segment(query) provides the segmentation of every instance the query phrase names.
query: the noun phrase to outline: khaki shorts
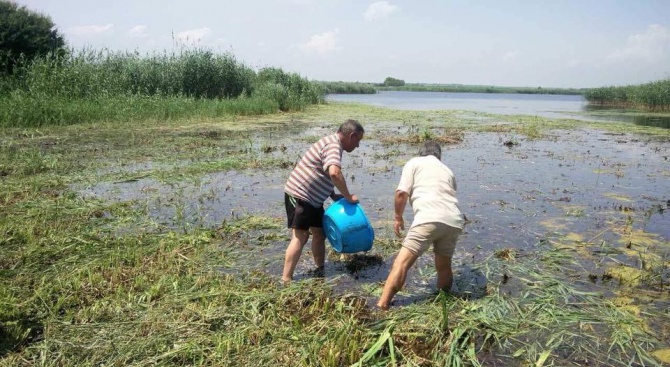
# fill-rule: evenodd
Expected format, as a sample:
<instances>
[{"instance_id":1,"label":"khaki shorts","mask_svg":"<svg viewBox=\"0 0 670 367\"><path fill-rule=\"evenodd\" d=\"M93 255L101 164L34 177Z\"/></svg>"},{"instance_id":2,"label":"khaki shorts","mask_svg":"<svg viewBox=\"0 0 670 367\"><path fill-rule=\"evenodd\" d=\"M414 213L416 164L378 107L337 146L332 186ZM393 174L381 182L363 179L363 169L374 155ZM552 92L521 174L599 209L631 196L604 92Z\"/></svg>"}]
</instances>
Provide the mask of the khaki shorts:
<instances>
[{"instance_id":1,"label":"khaki shorts","mask_svg":"<svg viewBox=\"0 0 670 367\"><path fill-rule=\"evenodd\" d=\"M443 223L435 222L420 224L410 228L403 242L402 246L419 256L425 252L432 243L434 254L442 256L453 256L457 240L462 231L460 228L453 227Z\"/></svg>"}]
</instances>

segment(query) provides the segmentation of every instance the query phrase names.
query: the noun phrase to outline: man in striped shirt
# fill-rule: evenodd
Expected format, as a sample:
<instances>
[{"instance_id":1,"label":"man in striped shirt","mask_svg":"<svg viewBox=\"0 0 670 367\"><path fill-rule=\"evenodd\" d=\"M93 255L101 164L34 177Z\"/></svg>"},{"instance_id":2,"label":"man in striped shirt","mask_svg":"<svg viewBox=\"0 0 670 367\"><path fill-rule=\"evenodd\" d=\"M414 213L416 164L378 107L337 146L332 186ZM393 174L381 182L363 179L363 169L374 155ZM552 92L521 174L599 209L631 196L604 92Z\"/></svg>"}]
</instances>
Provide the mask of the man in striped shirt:
<instances>
[{"instance_id":1,"label":"man in striped shirt","mask_svg":"<svg viewBox=\"0 0 670 367\"><path fill-rule=\"evenodd\" d=\"M294 271L303 249L309 238L311 231L312 237L311 246L314 259L318 271L323 271L325 260L325 235L323 231L324 201L330 196L334 201L342 197L352 203L358 202L357 196L350 193L341 170L342 151L351 152L357 148L364 135L364 129L358 121L349 119L341 125L336 133L322 138L310 147L297 164L291 173L284 188L285 194L285 204L288 227L292 229L292 237L286 252L282 280L287 283L292 280ZM338 190L340 194L335 194L334 187Z\"/></svg>"}]
</instances>

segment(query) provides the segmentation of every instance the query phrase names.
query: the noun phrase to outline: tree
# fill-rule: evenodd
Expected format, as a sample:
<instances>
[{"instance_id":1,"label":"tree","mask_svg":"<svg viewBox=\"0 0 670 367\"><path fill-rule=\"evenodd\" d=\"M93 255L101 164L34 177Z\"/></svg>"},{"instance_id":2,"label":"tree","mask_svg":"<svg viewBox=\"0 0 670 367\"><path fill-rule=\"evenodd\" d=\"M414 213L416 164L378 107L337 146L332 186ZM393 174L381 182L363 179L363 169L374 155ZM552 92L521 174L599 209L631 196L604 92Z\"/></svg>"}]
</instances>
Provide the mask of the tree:
<instances>
[{"instance_id":1,"label":"tree","mask_svg":"<svg viewBox=\"0 0 670 367\"><path fill-rule=\"evenodd\" d=\"M387 87L397 87L406 85L404 80L396 79L391 77L387 77L384 82L383 85Z\"/></svg>"},{"instance_id":2,"label":"tree","mask_svg":"<svg viewBox=\"0 0 670 367\"><path fill-rule=\"evenodd\" d=\"M22 60L31 60L37 56L54 55L64 52L65 41L58 32L50 17L30 10L23 6L19 7L16 3L4 0L0 0L0 74L12 73L17 65Z\"/></svg>"}]
</instances>

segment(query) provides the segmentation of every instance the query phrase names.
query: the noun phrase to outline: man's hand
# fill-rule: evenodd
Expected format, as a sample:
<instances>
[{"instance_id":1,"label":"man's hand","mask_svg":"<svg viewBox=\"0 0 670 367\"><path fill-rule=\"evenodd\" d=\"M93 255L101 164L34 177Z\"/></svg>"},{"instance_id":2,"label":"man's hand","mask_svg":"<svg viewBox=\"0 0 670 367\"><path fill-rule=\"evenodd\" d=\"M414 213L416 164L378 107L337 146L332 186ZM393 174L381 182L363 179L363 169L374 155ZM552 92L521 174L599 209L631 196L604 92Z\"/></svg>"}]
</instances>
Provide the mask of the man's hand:
<instances>
[{"instance_id":1,"label":"man's hand","mask_svg":"<svg viewBox=\"0 0 670 367\"><path fill-rule=\"evenodd\" d=\"M348 197L346 197L346 200L350 203L354 204L359 202L359 201L356 195L351 195Z\"/></svg>"},{"instance_id":2,"label":"man's hand","mask_svg":"<svg viewBox=\"0 0 670 367\"><path fill-rule=\"evenodd\" d=\"M400 231L404 230L404 226L403 213L407 202L409 197L408 193L401 190L396 190L394 197L394 228L395 234L399 237L401 236Z\"/></svg>"},{"instance_id":3,"label":"man's hand","mask_svg":"<svg viewBox=\"0 0 670 367\"><path fill-rule=\"evenodd\" d=\"M401 217L396 217L394 221L394 231L397 237L401 237L401 231L404 230L404 219Z\"/></svg>"}]
</instances>

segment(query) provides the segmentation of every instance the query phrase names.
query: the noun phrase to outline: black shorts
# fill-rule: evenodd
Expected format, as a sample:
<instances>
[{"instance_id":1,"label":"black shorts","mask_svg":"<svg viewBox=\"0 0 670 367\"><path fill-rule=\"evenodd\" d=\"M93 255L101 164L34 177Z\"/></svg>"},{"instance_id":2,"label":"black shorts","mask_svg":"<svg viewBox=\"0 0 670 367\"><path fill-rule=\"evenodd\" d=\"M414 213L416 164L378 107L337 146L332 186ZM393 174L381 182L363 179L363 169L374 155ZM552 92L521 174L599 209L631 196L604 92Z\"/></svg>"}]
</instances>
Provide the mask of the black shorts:
<instances>
[{"instance_id":1,"label":"black shorts","mask_svg":"<svg viewBox=\"0 0 670 367\"><path fill-rule=\"evenodd\" d=\"M306 230L312 227L323 228L323 222L324 210L323 206L317 208L305 201L293 197L285 193L285 206L287 217L287 224L288 228L300 229L301 230Z\"/></svg>"}]
</instances>

